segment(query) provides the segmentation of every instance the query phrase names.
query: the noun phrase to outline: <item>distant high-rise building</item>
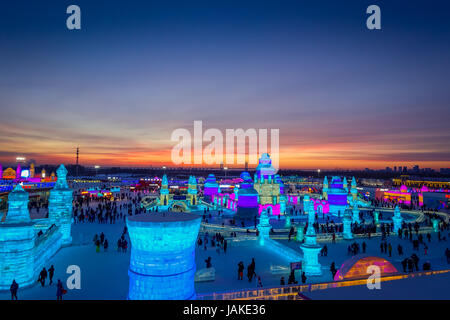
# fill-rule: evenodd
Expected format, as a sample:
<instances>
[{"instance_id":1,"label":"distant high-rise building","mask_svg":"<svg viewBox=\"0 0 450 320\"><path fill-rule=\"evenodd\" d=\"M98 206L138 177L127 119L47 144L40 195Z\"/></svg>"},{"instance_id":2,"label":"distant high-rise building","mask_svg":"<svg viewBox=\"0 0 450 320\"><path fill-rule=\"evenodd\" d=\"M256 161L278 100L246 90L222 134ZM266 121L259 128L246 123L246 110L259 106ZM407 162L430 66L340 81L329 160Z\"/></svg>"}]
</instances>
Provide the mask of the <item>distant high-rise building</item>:
<instances>
[{"instance_id":1,"label":"distant high-rise building","mask_svg":"<svg viewBox=\"0 0 450 320\"><path fill-rule=\"evenodd\" d=\"M394 172L397 172L397 166L394 166Z\"/></svg>"}]
</instances>

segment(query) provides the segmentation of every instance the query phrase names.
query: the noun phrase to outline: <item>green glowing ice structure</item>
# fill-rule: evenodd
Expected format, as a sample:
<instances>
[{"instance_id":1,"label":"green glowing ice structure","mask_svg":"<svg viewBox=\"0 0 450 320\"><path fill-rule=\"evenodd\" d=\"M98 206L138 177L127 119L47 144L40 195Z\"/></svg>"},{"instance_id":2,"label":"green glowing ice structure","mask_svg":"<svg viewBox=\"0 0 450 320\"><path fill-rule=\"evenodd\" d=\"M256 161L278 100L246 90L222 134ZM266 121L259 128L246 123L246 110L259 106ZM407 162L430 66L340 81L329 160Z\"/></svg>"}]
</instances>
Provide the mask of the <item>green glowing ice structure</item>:
<instances>
[{"instance_id":1,"label":"green glowing ice structure","mask_svg":"<svg viewBox=\"0 0 450 320\"><path fill-rule=\"evenodd\" d=\"M430 221L432 222L433 230L435 232L439 232L439 221L440 223L439 219L434 218Z\"/></svg>"},{"instance_id":2,"label":"green glowing ice structure","mask_svg":"<svg viewBox=\"0 0 450 320\"><path fill-rule=\"evenodd\" d=\"M374 222L377 226L379 223L379 213L380 215L379 211L375 211L374 214Z\"/></svg>"},{"instance_id":3,"label":"green glowing ice structure","mask_svg":"<svg viewBox=\"0 0 450 320\"><path fill-rule=\"evenodd\" d=\"M49 220L50 224L54 224L59 227L62 237L63 245L71 244L72 240L71 234L72 216L72 212L73 190L69 188L66 177L68 172L62 163L57 170L57 181L54 188L50 191L49 204Z\"/></svg>"},{"instance_id":4,"label":"green glowing ice structure","mask_svg":"<svg viewBox=\"0 0 450 320\"><path fill-rule=\"evenodd\" d=\"M286 213L285 216L285 228L290 228L291 226L291 219L290 215Z\"/></svg>"},{"instance_id":5,"label":"green glowing ice structure","mask_svg":"<svg viewBox=\"0 0 450 320\"><path fill-rule=\"evenodd\" d=\"M303 241L304 237L304 226L301 224L300 223L297 227L297 230L296 241L301 242Z\"/></svg>"},{"instance_id":6,"label":"green glowing ice structure","mask_svg":"<svg viewBox=\"0 0 450 320\"><path fill-rule=\"evenodd\" d=\"M362 222L360 220L359 214L360 210L359 211L358 204L359 204L357 199L355 199L351 198L349 201L350 203L352 215L352 222L354 223L358 223Z\"/></svg>"},{"instance_id":7,"label":"green glowing ice structure","mask_svg":"<svg viewBox=\"0 0 450 320\"><path fill-rule=\"evenodd\" d=\"M196 298L194 283L196 270L195 257L195 245L201 222L201 217L196 215L176 212L168 214L159 213L132 216L127 218L127 225L132 245L129 270L129 288L128 299L133 300L184 300Z\"/></svg>"},{"instance_id":8,"label":"green glowing ice structure","mask_svg":"<svg viewBox=\"0 0 450 320\"><path fill-rule=\"evenodd\" d=\"M303 252L303 270L307 276L318 276L322 274L321 267L318 257L322 247L317 244L315 230L313 224L314 224L315 216L314 205L312 201L309 201L308 216L308 224L307 231L305 237L305 241L300 247Z\"/></svg>"},{"instance_id":9,"label":"green glowing ice structure","mask_svg":"<svg viewBox=\"0 0 450 320\"><path fill-rule=\"evenodd\" d=\"M398 233L398 232L402 227L403 218L402 218L399 206L397 204L394 210L393 220L394 228L394 232Z\"/></svg>"}]
</instances>

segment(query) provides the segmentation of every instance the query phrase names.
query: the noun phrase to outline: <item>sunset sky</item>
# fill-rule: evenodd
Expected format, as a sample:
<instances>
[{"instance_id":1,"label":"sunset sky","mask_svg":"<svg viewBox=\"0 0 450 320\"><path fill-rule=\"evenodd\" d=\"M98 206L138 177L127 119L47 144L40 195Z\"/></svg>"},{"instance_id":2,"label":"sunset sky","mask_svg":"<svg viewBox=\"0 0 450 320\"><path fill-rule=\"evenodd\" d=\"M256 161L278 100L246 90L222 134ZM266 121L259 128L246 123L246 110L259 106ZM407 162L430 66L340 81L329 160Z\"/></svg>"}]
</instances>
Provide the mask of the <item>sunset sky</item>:
<instances>
[{"instance_id":1,"label":"sunset sky","mask_svg":"<svg viewBox=\"0 0 450 320\"><path fill-rule=\"evenodd\" d=\"M366 1L362 0L330 1L133 1L59 1L7 1L0 8L0 164L11 163L20 155L35 159L38 164L75 163L75 147L81 147L81 165L112 165L129 166L171 165L171 133L178 128L193 130L193 120L202 120L204 129L280 129L280 164L282 168L378 168L400 165L440 168L450 166L450 9L446 1ZM71 4L80 5L82 14L82 30L72 32L66 28L66 7ZM371 31L366 28L366 7L377 3L381 8L383 30Z\"/></svg>"}]
</instances>

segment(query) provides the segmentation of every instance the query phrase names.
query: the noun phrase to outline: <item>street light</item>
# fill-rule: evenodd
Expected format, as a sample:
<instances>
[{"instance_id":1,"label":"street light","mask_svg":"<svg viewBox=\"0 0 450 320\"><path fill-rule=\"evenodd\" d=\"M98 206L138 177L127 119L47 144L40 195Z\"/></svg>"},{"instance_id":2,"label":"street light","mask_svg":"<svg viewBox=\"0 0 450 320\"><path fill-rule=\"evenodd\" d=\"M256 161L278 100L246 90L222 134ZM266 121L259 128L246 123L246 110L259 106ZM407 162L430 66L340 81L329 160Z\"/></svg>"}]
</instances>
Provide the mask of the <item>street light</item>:
<instances>
[{"instance_id":1,"label":"street light","mask_svg":"<svg viewBox=\"0 0 450 320\"><path fill-rule=\"evenodd\" d=\"M225 167L223 168L225 172L225 179L227 177L227 173L228 167Z\"/></svg>"}]
</instances>

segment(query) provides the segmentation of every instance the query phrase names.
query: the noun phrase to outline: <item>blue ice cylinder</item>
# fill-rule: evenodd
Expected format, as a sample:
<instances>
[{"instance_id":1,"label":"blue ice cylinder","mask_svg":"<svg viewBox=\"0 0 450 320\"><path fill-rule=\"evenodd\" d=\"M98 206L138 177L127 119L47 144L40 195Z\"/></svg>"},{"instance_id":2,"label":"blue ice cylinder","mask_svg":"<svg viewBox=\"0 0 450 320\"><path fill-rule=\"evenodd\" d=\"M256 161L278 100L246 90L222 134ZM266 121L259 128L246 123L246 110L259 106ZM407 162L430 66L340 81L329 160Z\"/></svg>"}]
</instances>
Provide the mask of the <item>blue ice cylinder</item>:
<instances>
[{"instance_id":1,"label":"blue ice cylinder","mask_svg":"<svg viewBox=\"0 0 450 320\"><path fill-rule=\"evenodd\" d=\"M128 299L133 300L179 300L196 299L194 280L196 270L195 257L195 246L201 222L201 217L193 214L172 212L168 213L159 212L149 214L132 216L127 218L127 225L131 241L131 254L129 270L129 288Z\"/></svg>"}]
</instances>

